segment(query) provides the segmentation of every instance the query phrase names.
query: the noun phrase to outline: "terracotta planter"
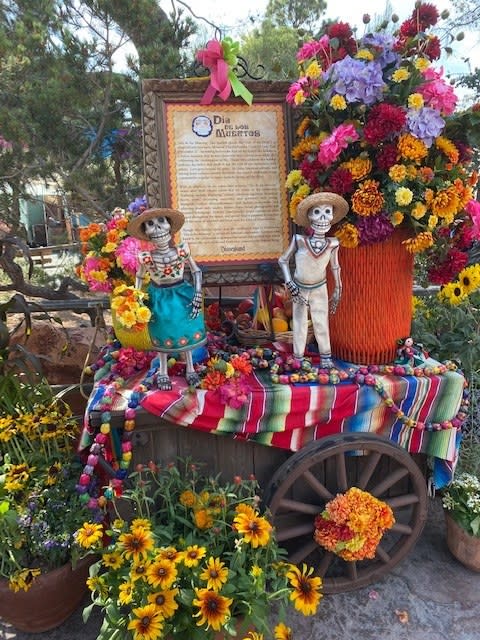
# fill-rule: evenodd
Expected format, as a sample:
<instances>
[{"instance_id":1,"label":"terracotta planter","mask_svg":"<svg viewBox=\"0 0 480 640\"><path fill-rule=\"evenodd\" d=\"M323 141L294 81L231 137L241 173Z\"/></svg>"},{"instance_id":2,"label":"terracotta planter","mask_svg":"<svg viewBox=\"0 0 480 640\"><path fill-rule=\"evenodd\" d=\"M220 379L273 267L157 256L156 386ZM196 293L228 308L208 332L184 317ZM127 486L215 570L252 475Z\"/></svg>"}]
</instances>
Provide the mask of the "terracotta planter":
<instances>
[{"instance_id":1,"label":"terracotta planter","mask_svg":"<svg viewBox=\"0 0 480 640\"><path fill-rule=\"evenodd\" d=\"M59 626L79 607L87 591L86 582L89 568L94 560L90 558L86 558L78 563L74 571L69 563L55 570L38 576L31 587L27 592L21 591L16 593L9 589L7 579L0 580L0 617L18 630L33 633L43 632Z\"/></svg>"},{"instance_id":2,"label":"terracotta planter","mask_svg":"<svg viewBox=\"0 0 480 640\"><path fill-rule=\"evenodd\" d=\"M446 512L445 513L447 546L454 557L466 567L473 571L480 572L480 538L470 535Z\"/></svg>"},{"instance_id":3,"label":"terracotta planter","mask_svg":"<svg viewBox=\"0 0 480 640\"><path fill-rule=\"evenodd\" d=\"M340 248L339 257L343 287L342 297L336 313L330 316L330 332L332 353L334 357L358 364L389 364L395 359L398 339L408 337L410 333L412 314L413 258L405 249L401 242L409 236L403 231L397 231L386 241L352 249Z\"/></svg>"}]
</instances>

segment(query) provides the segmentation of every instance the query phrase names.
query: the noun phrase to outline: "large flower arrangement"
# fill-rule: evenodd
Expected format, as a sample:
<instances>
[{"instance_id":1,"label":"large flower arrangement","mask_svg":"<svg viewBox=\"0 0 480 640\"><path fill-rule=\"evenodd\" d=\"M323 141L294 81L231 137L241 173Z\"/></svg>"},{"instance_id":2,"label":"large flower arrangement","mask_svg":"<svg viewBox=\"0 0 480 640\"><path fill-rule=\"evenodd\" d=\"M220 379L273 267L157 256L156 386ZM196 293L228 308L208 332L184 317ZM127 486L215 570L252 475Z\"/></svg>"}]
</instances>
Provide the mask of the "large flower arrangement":
<instances>
[{"instance_id":1,"label":"large flower arrangement","mask_svg":"<svg viewBox=\"0 0 480 640\"><path fill-rule=\"evenodd\" d=\"M159 467L152 463L141 467L130 476L135 488L125 492L121 500L113 503L113 508L132 507L132 521L119 517L108 527L92 522L85 523L76 534L81 549L102 553L102 557L92 568L88 584L91 591L93 606L99 606L104 612L104 620L98 639L118 638L140 640L178 637L202 640L215 637L220 628L226 636L261 640L272 637L269 619L273 602L280 619L274 630L275 638L286 640L294 636L285 622L285 608L290 603L305 615L315 614L320 598L321 578L312 576L312 568L298 568L285 562L285 553L277 544L269 520L258 511L257 482L235 478L233 483L221 483L218 478L203 477L199 465L186 461Z\"/></svg>"},{"instance_id":2,"label":"large flower arrangement","mask_svg":"<svg viewBox=\"0 0 480 640\"><path fill-rule=\"evenodd\" d=\"M127 227L133 213L147 209L146 199L142 196L129 204L127 211L118 207L114 209L109 220L104 223L93 223L80 230L81 250L84 257L82 262L77 268L77 275L88 284L90 290L96 292L111 293L118 285L133 285L135 281L135 275L138 268L138 253L139 249L149 244L127 235Z\"/></svg>"},{"instance_id":3,"label":"large flower arrangement","mask_svg":"<svg viewBox=\"0 0 480 640\"><path fill-rule=\"evenodd\" d=\"M345 560L352 561L374 558L376 549L385 531L391 528L395 522L391 508L384 502L379 500L370 494L355 487L351 487L345 494L339 494L326 505L324 510L315 520L315 529L314 538L316 542L327 550L335 553Z\"/></svg>"},{"instance_id":4,"label":"large flower arrangement","mask_svg":"<svg viewBox=\"0 0 480 640\"><path fill-rule=\"evenodd\" d=\"M409 236L403 243L410 253L425 252L431 257L429 275L431 282L443 284L455 278L468 261L467 251L480 235L480 217L477 204L472 198L477 176L472 167L472 148L478 141L479 112L476 107L461 113L454 113L458 100L453 88L444 76L442 68L435 68L432 63L441 56L440 40L427 32L440 19L437 9L429 3L416 3L412 14L394 34L380 29L355 39L351 27L345 23L331 24L321 38L303 44L297 55L301 76L290 88L286 99L303 118L297 129L298 141L291 154L299 167L290 172L286 183L291 195L290 212L294 218L299 202L311 192L330 191L342 195L350 204L350 213L334 231L342 246L351 248L385 240L397 227L408 228Z\"/></svg>"}]
</instances>

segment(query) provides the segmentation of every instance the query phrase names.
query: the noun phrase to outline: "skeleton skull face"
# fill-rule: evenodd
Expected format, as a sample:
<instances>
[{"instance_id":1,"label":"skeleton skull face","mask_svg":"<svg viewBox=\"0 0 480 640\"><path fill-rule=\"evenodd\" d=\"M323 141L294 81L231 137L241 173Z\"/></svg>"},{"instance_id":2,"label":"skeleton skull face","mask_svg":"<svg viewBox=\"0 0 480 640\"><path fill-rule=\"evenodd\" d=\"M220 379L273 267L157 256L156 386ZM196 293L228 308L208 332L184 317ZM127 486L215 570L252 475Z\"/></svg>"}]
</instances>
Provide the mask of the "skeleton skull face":
<instances>
[{"instance_id":1,"label":"skeleton skull face","mask_svg":"<svg viewBox=\"0 0 480 640\"><path fill-rule=\"evenodd\" d=\"M171 226L168 218L161 216L150 219L143 223L145 233L153 243L162 244L169 241L171 237Z\"/></svg>"},{"instance_id":2,"label":"skeleton skull face","mask_svg":"<svg viewBox=\"0 0 480 640\"><path fill-rule=\"evenodd\" d=\"M309 210L307 215L314 233L319 234L324 234L330 230L333 218L333 206L329 204L314 206Z\"/></svg>"}]
</instances>

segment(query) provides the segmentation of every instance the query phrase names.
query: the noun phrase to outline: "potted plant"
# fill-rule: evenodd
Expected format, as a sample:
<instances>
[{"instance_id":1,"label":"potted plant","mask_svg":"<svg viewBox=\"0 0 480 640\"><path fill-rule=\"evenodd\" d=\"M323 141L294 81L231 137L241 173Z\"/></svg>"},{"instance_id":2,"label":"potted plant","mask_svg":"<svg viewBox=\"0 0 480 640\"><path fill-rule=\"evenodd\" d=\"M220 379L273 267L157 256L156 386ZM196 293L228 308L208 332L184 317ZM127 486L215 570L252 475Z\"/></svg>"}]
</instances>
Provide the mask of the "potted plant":
<instances>
[{"instance_id":1,"label":"potted plant","mask_svg":"<svg viewBox=\"0 0 480 640\"><path fill-rule=\"evenodd\" d=\"M463 472L457 476L444 492L442 500L446 521L446 535L448 548L457 559L468 568L475 571L480 571L480 481L477 476L467 472Z\"/></svg>"},{"instance_id":2,"label":"potted plant","mask_svg":"<svg viewBox=\"0 0 480 640\"><path fill-rule=\"evenodd\" d=\"M104 617L98 640L186 638L202 640L235 636L242 638L272 638L287 640L293 636L285 621L285 609L289 603L306 615L314 614L320 599L321 579L312 575L314 569L293 566L285 561L285 551L279 547L267 517L260 514L256 480L236 478L232 483L223 483L217 478L203 476L199 465L184 460L160 467L152 463L138 467L129 479L133 486L120 497L113 497L110 510L112 517L110 526L87 521L77 532L77 543L83 550L101 554L101 559L91 567L88 585L92 594L92 603L85 611L86 618L97 605L103 610ZM272 627L268 620L273 604L280 621ZM130 518L119 514L129 507Z\"/></svg>"},{"instance_id":3,"label":"potted plant","mask_svg":"<svg viewBox=\"0 0 480 640\"><path fill-rule=\"evenodd\" d=\"M79 604L85 593L85 580L88 573L88 561L76 564L78 557L73 541L73 534L87 516L75 488L76 479L81 468L74 455L79 426L69 406L54 394L51 387L38 370L32 367L33 360L25 350L10 350L8 344L8 331L4 330L0 353L0 536L2 542L0 553L0 617L18 629L31 632L45 631L62 623Z\"/></svg>"},{"instance_id":4,"label":"potted plant","mask_svg":"<svg viewBox=\"0 0 480 640\"><path fill-rule=\"evenodd\" d=\"M298 115L297 142L291 153L297 165L287 178L291 216L295 220L299 203L310 194L319 191L334 192L346 199L350 207L349 214L332 230L340 243L340 262L342 267L343 295L336 314L330 320L332 350L339 358L359 363L386 363L394 359L397 340L410 334L413 257L421 253L429 263L427 269L430 282L444 285L455 279L468 260L467 251L479 234L479 207L472 192L476 179L473 149L478 143L479 106L456 112L458 99L454 89L437 64L442 48L439 38L430 32L444 15L431 3L416 2L409 18L402 23L372 28L366 15L364 34L356 34L346 22L327 24L320 38L306 42L297 53L300 75L290 88L287 99Z\"/></svg>"}]
</instances>

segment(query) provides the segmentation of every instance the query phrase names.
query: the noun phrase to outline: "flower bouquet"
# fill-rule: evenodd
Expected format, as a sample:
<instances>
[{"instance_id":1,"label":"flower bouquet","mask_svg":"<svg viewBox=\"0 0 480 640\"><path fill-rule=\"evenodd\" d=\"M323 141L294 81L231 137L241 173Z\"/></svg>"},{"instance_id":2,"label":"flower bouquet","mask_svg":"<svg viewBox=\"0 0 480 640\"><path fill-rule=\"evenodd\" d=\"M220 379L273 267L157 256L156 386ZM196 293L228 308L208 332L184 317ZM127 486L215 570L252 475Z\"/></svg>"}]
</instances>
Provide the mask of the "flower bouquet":
<instances>
[{"instance_id":1,"label":"flower bouquet","mask_svg":"<svg viewBox=\"0 0 480 640\"><path fill-rule=\"evenodd\" d=\"M385 531L391 528L395 522L391 508L384 502L379 500L370 494L355 487L351 487L345 494L339 494L325 505L325 509L315 520L315 529L314 538L316 542L327 550L335 553L343 559L349 561L354 561L374 558L377 547Z\"/></svg>"},{"instance_id":2,"label":"flower bouquet","mask_svg":"<svg viewBox=\"0 0 480 640\"><path fill-rule=\"evenodd\" d=\"M272 528L267 518L259 513L256 481L237 478L230 484L202 475L199 465L186 462L175 464L141 466L130 476L134 489L125 491L121 499L114 499L110 511L114 518L109 526L87 521L77 532L77 542L81 549L103 554L101 560L92 566L88 583L92 596L92 603L85 613L87 617L95 605L104 610L104 621L98 638L108 640L112 637L137 640L182 637L190 640L216 638L220 628L225 637L235 636L260 639L273 637L268 619L274 603L281 620L275 627L275 638L286 640L293 637L285 621L285 612L288 602L305 615L314 615L320 599L321 578L312 576L312 569L296 567L285 562L286 552L277 545ZM121 517L127 507L132 518Z\"/></svg>"},{"instance_id":3,"label":"flower bouquet","mask_svg":"<svg viewBox=\"0 0 480 640\"><path fill-rule=\"evenodd\" d=\"M396 341L409 335L411 319L410 295L412 290L414 258L421 255L427 282L445 284L456 277L469 260L469 250L480 235L478 207L472 191L478 179L473 164L473 147L478 146L480 117L478 106L456 113L458 99L442 68L434 65L442 53L439 38L429 32L441 18L433 4L417 2L410 17L393 32L382 28L356 37L348 23L329 24L320 39L306 42L296 54L301 76L291 86L286 99L298 114L297 143L291 151L297 166L287 177L291 215L295 220L298 204L309 194L320 191L335 192L349 203L349 214L331 230L341 244L339 258L342 269L343 293L337 312L330 319L331 348L336 357L360 364L384 364L394 359Z\"/></svg>"},{"instance_id":4,"label":"flower bouquet","mask_svg":"<svg viewBox=\"0 0 480 640\"><path fill-rule=\"evenodd\" d=\"M480 481L475 475L468 473L462 473L456 478L443 493L442 503L444 508L459 525L471 536L475 536L480 538Z\"/></svg>"}]
</instances>

